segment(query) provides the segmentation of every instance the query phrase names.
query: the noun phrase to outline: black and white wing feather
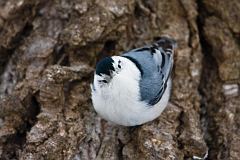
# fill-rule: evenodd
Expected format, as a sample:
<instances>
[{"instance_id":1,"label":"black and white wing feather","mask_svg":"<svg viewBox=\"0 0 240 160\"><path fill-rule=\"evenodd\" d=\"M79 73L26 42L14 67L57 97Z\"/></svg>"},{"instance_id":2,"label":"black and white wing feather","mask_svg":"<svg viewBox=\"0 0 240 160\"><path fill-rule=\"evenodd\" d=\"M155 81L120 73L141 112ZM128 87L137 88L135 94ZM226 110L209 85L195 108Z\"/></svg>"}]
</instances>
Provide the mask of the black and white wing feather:
<instances>
[{"instance_id":1,"label":"black and white wing feather","mask_svg":"<svg viewBox=\"0 0 240 160\"><path fill-rule=\"evenodd\" d=\"M173 53L176 46L176 42L175 41L171 39L166 37L162 37L156 42L149 46L132 50L122 55L122 56L127 58L136 64L141 73L141 80L139 85L140 89L141 96L141 100L146 102L150 105L154 105L159 102L159 101L163 95L167 87L167 82L171 74L172 69L173 65Z\"/></svg>"}]
</instances>

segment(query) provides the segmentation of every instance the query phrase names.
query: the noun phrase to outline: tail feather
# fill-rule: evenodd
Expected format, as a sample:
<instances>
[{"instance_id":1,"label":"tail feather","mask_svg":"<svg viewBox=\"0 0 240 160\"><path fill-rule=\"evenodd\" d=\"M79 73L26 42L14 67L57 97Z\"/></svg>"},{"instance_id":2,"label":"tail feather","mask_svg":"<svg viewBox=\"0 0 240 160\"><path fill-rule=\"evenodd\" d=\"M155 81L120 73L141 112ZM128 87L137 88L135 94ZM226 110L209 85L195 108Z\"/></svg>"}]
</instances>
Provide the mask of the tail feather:
<instances>
[{"instance_id":1,"label":"tail feather","mask_svg":"<svg viewBox=\"0 0 240 160\"><path fill-rule=\"evenodd\" d=\"M157 55L156 53L154 56L156 58L154 58L160 65L161 63L161 72L164 76L164 79L162 79L166 82L169 78L170 74L172 70L173 64L173 58L174 52L177 46L177 42L173 39L166 37L161 37L152 45L155 49L156 47L159 51Z\"/></svg>"},{"instance_id":2,"label":"tail feather","mask_svg":"<svg viewBox=\"0 0 240 160\"><path fill-rule=\"evenodd\" d=\"M177 46L177 42L173 39L166 37L161 37L152 45L162 49L163 51L164 49L164 52L169 54L170 52L172 55L174 50Z\"/></svg>"}]
</instances>

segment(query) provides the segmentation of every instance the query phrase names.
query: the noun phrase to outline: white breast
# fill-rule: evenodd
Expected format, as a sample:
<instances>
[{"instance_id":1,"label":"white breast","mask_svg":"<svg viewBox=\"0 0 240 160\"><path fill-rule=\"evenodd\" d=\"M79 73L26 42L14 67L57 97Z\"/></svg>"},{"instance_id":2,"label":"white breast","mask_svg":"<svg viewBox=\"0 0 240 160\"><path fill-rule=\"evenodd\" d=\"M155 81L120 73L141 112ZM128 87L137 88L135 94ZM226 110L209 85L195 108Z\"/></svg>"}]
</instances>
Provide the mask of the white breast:
<instances>
[{"instance_id":1,"label":"white breast","mask_svg":"<svg viewBox=\"0 0 240 160\"><path fill-rule=\"evenodd\" d=\"M128 65L127 69L122 70L119 74L115 75L107 87L99 87L94 79L95 91L92 91L92 99L93 105L95 109L101 117L114 123L126 126L132 126L139 125L152 120L159 116L168 103L170 92L171 84L171 80L168 81L168 86L160 101L156 105L152 106L148 106L148 104L140 100L140 91L139 87L140 73L136 66L128 59L124 58L124 61L128 61Z\"/></svg>"}]
</instances>

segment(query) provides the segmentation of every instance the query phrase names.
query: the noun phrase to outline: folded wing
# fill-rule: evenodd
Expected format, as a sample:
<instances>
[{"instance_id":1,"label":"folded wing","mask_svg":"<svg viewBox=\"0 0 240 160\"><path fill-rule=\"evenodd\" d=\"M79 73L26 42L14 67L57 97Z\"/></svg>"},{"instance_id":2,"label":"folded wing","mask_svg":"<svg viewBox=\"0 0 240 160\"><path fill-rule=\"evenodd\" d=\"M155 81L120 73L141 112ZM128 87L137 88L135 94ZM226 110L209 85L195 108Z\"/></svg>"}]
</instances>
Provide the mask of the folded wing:
<instances>
[{"instance_id":1,"label":"folded wing","mask_svg":"<svg viewBox=\"0 0 240 160\"><path fill-rule=\"evenodd\" d=\"M173 56L174 48L176 47L176 43L175 41L171 39L166 37L162 37L156 42L151 45L136 49L130 51L122 55L123 57L127 58L136 64L141 73L141 80L139 84L140 90L141 95L140 96L141 100L146 102L150 105L154 105L159 102L167 87L167 82L171 74L172 69L173 65Z\"/></svg>"}]
</instances>

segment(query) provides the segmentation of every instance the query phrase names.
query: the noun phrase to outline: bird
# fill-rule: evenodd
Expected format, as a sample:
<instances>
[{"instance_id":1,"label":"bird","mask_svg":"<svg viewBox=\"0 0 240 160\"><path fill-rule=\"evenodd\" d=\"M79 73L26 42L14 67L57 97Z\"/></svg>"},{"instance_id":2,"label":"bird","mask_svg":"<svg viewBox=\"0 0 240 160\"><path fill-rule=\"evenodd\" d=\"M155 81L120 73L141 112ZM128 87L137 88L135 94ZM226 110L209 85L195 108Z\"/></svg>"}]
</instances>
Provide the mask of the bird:
<instances>
[{"instance_id":1,"label":"bird","mask_svg":"<svg viewBox=\"0 0 240 160\"><path fill-rule=\"evenodd\" d=\"M91 97L93 106L96 112L104 119L118 125L127 126L137 126L146 123L155 119L160 115L167 105L169 100L172 86L171 74L173 66L173 57L177 44L174 39L166 36L165 35L149 45L145 45L142 47L134 49L124 52L118 56L105 57L96 64L93 81L91 84Z\"/></svg>"}]
</instances>

